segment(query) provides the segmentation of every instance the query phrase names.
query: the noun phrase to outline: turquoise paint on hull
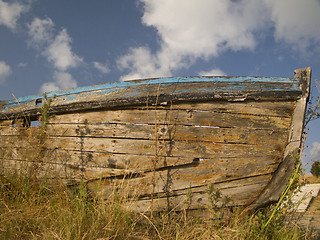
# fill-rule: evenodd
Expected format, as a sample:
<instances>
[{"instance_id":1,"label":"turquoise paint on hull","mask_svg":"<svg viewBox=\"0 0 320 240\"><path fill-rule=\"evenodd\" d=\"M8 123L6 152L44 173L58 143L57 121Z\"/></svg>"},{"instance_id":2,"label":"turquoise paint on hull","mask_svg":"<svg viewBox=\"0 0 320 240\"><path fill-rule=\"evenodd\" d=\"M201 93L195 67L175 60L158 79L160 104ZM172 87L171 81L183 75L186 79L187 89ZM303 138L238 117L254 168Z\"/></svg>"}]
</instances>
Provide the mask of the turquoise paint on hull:
<instances>
[{"instance_id":1,"label":"turquoise paint on hull","mask_svg":"<svg viewBox=\"0 0 320 240\"><path fill-rule=\"evenodd\" d=\"M215 83L223 83L227 85L218 89L198 89L198 90L211 92L220 91L246 91L245 86L241 85L241 83L273 83L290 84L290 91L299 91L299 79L289 78L263 77L170 77L168 78L162 78L141 80L116 82L75 88L59 91L55 91L46 93L47 98L60 97L65 97L64 101L68 102L77 98L77 94L82 93L90 93L96 91L101 91L100 94L108 94L113 92L125 90L128 88L143 86L147 86L170 85L182 83L206 83L210 82ZM22 104L44 98L42 94L27 96L16 99L10 100L5 103L5 111L9 107L13 107ZM283 88L271 88L269 89L264 89L264 91L283 91ZM174 92L177 93L188 92L188 90L180 90ZM130 93L127 97L134 97L134 93ZM137 93L146 90L137 91ZM235 83L239 83L239 85L235 85ZM232 87L228 87L229 84Z\"/></svg>"}]
</instances>

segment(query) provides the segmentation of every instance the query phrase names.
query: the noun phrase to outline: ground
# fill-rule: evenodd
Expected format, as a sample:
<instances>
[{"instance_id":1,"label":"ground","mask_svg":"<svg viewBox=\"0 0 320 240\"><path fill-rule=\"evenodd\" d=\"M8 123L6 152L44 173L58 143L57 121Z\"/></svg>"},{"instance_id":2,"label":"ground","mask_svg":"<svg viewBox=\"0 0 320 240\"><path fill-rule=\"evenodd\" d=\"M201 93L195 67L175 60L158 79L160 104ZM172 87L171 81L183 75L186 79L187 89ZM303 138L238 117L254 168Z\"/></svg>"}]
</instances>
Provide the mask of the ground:
<instances>
[{"instance_id":1,"label":"ground","mask_svg":"<svg viewBox=\"0 0 320 240\"><path fill-rule=\"evenodd\" d=\"M314 197L311 201L309 207L308 207L306 212L302 213L296 213L296 218L298 219L298 223L308 227L314 228L320 231L320 194L317 195L319 196ZM311 184L320 183L320 177L318 178L315 177L311 175L306 175L305 179L308 184Z\"/></svg>"}]
</instances>

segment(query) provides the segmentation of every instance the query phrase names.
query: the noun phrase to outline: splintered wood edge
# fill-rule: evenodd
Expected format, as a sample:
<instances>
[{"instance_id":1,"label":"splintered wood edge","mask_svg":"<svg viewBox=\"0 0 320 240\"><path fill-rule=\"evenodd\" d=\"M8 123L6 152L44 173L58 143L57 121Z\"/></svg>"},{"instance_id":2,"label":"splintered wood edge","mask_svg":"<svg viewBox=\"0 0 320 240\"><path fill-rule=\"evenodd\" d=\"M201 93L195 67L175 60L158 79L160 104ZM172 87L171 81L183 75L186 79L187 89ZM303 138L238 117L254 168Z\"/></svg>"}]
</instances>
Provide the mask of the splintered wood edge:
<instances>
[{"instance_id":1,"label":"splintered wood edge","mask_svg":"<svg viewBox=\"0 0 320 240\"><path fill-rule=\"evenodd\" d=\"M310 92L311 67L304 68L295 70L295 78L300 78L300 85L302 92L302 98L297 101L297 104L293 115L288 142L284 153L284 157L282 163L280 164L273 177L262 193L254 202L249 208L252 209L262 207L274 202L278 201L281 195L285 189L295 168L298 159L298 155L300 152L301 142L304 125L307 104Z\"/></svg>"}]
</instances>

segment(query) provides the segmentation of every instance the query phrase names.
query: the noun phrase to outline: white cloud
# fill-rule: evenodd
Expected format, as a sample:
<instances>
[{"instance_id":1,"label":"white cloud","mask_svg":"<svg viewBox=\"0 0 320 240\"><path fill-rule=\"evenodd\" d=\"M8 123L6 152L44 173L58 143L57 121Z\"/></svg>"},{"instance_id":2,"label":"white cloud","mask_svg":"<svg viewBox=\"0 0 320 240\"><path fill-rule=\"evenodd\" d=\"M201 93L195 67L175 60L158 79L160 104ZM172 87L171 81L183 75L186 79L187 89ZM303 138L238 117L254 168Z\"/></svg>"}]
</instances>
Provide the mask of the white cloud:
<instances>
[{"instance_id":1,"label":"white cloud","mask_svg":"<svg viewBox=\"0 0 320 240\"><path fill-rule=\"evenodd\" d=\"M56 81L56 82L61 89L64 89L73 88L77 87L77 83L73 78L71 74L66 72L58 72L58 71L54 73L54 78Z\"/></svg>"},{"instance_id":2,"label":"white cloud","mask_svg":"<svg viewBox=\"0 0 320 240\"><path fill-rule=\"evenodd\" d=\"M271 10L271 18L274 22L275 30L275 36L277 40L282 40L290 44L291 44L299 50L307 50L308 47L316 44L320 45L320 33L318 24L320 23L320 0L308 0L304 1L298 0L265 0L268 6Z\"/></svg>"},{"instance_id":3,"label":"white cloud","mask_svg":"<svg viewBox=\"0 0 320 240\"><path fill-rule=\"evenodd\" d=\"M155 0L140 0L144 3L145 11L142 20L145 25L155 27L165 45L181 54L191 54L197 57L209 57L214 55L218 55L222 48L230 48L234 50L247 49L253 49L256 43L252 32L262 26L261 20L263 20L262 16L263 8L261 1L253 0L234 1L228 0L223 1L217 0L190 0L186 2L185 0L178 0L174 1L168 0L161 1Z\"/></svg>"},{"instance_id":4,"label":"white cloud","mask_svg":"<svg viewBox=\"0 0 320 240\"><path fill-rule=\"evenodd\" d=\"M13 30L14 29L16 28L16 25L19 18L22 13L28 10L28 6L24 5L20 3L8 3L1 0L0 1L0 25L3 25Z\"/></svg>"},{"instance_id":5,"label":"white cloud","mask_svg":"<svg viewBox=\"0 0 320 240\"><path fill-rule=\"evenodd\" d=\"M117 62L120 70L128 72L122 79L171 75L174 71L189 67L199 59L207 60L217 57L226 50L237 51L253 51L258 43L259 32L273 32L275 39L291 46L298 51L305 50L312 47L320 49L320 32L317 27L320 20L320 0L314 0L227 0L174 0L139 0L143 7L142 23L147 26L152 27L157 31L159 38L159 49L153 53L147 46L131 48L126 55L119 58Z\"/></svg>"},{"instance_id":6,"label":"white cloud","mask_svg":"<svg viewBox=\"0 0 320 240\"><path fill-rule=\"evenodd\" d=\"M61 71L64 71L70 68L78 66L83 60L80 57L73 53L71 49L71 45L70 45L72 41L67 32L66 29L62 29L60 33L58 34L54 40L48 47L44 53L48 58L48 61L52 63L55 68Z\"/></svg>"},{"instance_id":7,"label":"white cloud","mask_svg":"<svg viewBox=\"0 0 320 240\"><path fill-rule=\"evenodd\" d=\"M53 82L47 82L43 84L40 88L40 93L50 92L52 91L56 91L60 90L59 85L58 87L57 83Z\"/></svg>"},{"instance_id":8,"label":"white cloud","mask_svg":"<svg viewBox=\"0 0 320 240\"><path fill-rule=\"evenodd\" d=\"M316 161L320 161L320 142L313 142L312 145L312 149L310 150L311 158L312 160Z\"/></svg>"},{"instance_id":9,"label":"white cloud","mask_svg":"<svg viewBox=\"0 0 320 240\"><path fill-rule=\"evenodd\" d=\"M70 73L66 72L64 72L56 71L55 73L54 71L53 79L56 81L48 82L45 83L41 86L40 91L41 93L45 92L56 91L64 89L74 88L77 87L77 83Z\"/></svg>"},{"instance_id":10,"label":"white cloud","mask_svg":"<svg viewBox=\"0 0 320 240\"><path fill-rule=\"evenodd\" d=\"M28 24L29 31L28 33L30 37L30 45L35 48L38 49L38 48L42 48L52 41L53 37L54 24L53 22L50 18L42 19L38 18L34 18L34 19L31 24Z\"/></svg>"},{"instance_id":11,"label":"white cloud","mask_svg":"<svg viewBox=\"0 0 320 240\"><path fill-rule=\"evenodd\" d=\"M53 33L55 32L54 25L53 21L49 18L44 19L34 18L31 24L28 25L29 31L30 41L30 45L42 53L42 55L46 57L48 62L52 64L52 65L55 70L53 74L53 80L55 81L45 83L41 86L40 91L41 92L57 91L58 90L77 87L77 83L70 73L66 72L71 68L74 68L78 66L83 62L83 59L74 53L73 53L71 45L72 41L71 37L68 34L66 29L64 28L57 34Z\"/></svg>"},{"instance_id":12,"label":"white cloud","mask_svg":"<svg viewBox=\"0 0 320 240\"><path fill-rule=\"evenodd\" d=\"M20 62L18 65L19 68L22 68L27 67L27 63L23 62Z\"/></svg>"},{"instance_id":13,"label":"white cloud","mask_svg":"<svg viewBox=\"0 0 320 240\"><path fill-rule=\"evenodd\" d=\"M117 62L119 69L122 70L129 69L130 73L126 75L121 77L120 80L125 80L138 79L148 77L154 77L167 76L172 74L167 65L161 65L161 60L159 59L159 55L152 55L148 47L140 47L138 48L131 48L126 56L122 56Z\"/></svg>"},{"instance_id":14,"label":"white cloud","mask_svg":"<svg viewBox=\"0 0 320 240\"><path fill-rule=\"evenodd\" d=\"M204 76L226 76L226 75L221 69L215 68L216 69L212 69L208 71L203 71L199 72L199 75Z\"/></svg>"},{"instance_id":15,"label":"white cloud","mask_svg":"<svg viewBox=\"0 0 320 240\"><path fill-rule=\"evenodd\" d=\"M9 65L5 62L4 61L0 61L0 84L5 82L6 78L11 74L11 69Z\"/></svg>"},{"instance_id":16,"label":"white cloud","mask_svg":"<svg viewBox=\"0 0 320 240\"><path fill-rule=\"evenodd\" d=\"M70 68L77 67L81 62L82 64L83 59L74 53L73 54L71 45L72 41L71 37L68 35L67 30L63 28L56 36L54 33L54 25L53 21L49 18L44 19L34 18L31 24L28 25L29 31L28 33L30 37L30 45L42 53L52 65L55 68L60 71L65 71Z\"/></svg>"},{"instance_id":17,"label":"white cloud","mask_svg":"<svg viewBox=\"0 0 320 240\"><path fill-rule=\"evenodd\" d=\"M107 64L103 64L99 62L93 62L93 66L102 73L105 74L109 73L110 71L110 70Z\"/></svg>"},{"instance_id":18,"label":"white cloud","mask_svg":"<svg viewBox=\"0 0 320 240\"><path fill-rule=\"evenodd\" d=\"M142 22L147 26L154 27L157 31L160 38L160 49L154 54L146 47L139 47L134 49L130 49L127 55L121 57L118 61L118 65L121 70L129 70L129 73L122 78L135 77L148 77L169 75L175 70L188 67L195 62L198 58L207 59L218 56L223 50L230 49L234 51L244 50L253 50L257 43L254 37L254 33L267 24L265 16L265 6L261 1L253 0L247 0L237 1L227 0L223 1L217 0L178 0L174 1L170 0L139 0L143 3L144 11Z\"/></svg>"}]
</instances>

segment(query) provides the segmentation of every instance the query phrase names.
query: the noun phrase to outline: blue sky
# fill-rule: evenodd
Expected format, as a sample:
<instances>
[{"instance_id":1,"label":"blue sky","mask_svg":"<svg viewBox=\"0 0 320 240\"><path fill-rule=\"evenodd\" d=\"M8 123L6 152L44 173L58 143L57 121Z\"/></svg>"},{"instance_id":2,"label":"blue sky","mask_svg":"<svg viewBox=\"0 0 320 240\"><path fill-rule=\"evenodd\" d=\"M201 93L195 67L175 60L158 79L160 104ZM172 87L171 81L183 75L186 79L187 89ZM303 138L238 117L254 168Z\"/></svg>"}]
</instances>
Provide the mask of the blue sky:
<instances>
[{"instance_id":1,"label":"blue sky","mask_svg":"<svg viewBox=\"0 0 320 240\"><path fill-rule=\"evenodd\" d=\"M212 75L293 77L293 69L311 66L313 71L313 87L316 79L320 79L320 0L314 0L104 0L24 0L0 0L0 100L13 99L12 93L17 97L49 91L123 80L142 78L169 76ZM313 160L320 160L320 122L316 120L309 125L310 130L307 139L306 162L311 156ZM314 88L312 92L315 100L319 95L319 91Z\"/></svg>"}]
</instances>

